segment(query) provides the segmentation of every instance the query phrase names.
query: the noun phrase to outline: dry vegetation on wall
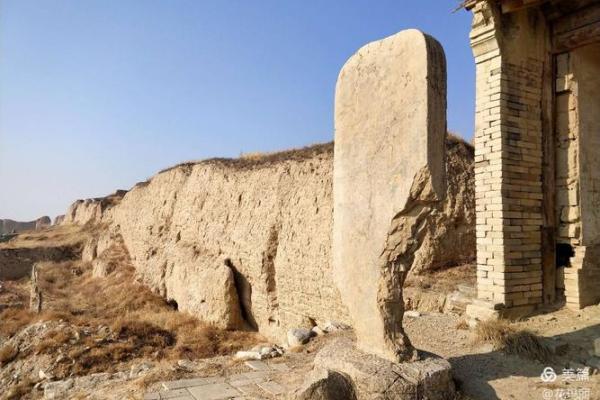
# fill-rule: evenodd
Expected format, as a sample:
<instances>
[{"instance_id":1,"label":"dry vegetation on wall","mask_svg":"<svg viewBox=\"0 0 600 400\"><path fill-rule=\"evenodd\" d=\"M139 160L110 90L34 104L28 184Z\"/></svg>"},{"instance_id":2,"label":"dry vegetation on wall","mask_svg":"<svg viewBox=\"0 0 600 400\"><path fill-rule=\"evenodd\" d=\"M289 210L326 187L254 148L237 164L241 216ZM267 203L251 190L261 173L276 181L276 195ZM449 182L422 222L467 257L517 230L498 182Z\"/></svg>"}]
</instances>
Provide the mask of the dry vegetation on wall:
<instances>
[{"instance_id":1,"label":"dry vegetation on wall","mask_svg":"<svg viewBox=\"0 0 600 400\"><path fill-rule=\"evenodd\" d=\"M241 169L245 169L259 166L264 167L285 161L300 161L306 159L311 158L323 153L329 153L333 152L333 141L327 143L310 145L302 148L273 152L258 152L242 153L239 158L213 158L202 160L185 162L160 170L159 174L178 168L185 170L190 170L194 165L201 164L221 164L235 167Z\"/></svg>"},{"instance_id":2,"label":"dry vegetation on wall","mask_svg":"<svg viewBox=\"0 0 600 400\"><path fill-rule=\"evenodd\" d=\"M134 282L134 269L125 263L106 278L96 278L92 276L92 268L87 262L71 262L38 264L40 288L43 294L43 312L38 315L28 310L28 284L24 281L10 284L10 290L3 290L3 296L10 292L12 297L19 299L22 306L7 308L0 313L0 344L0 367L4 367L15 361L46 355L57 359L51 374L57 379L99 372L114 372L127 369L130 363L136 360L158 361L203 358L229 354L243 348L251 347L261 339L257 333L225 331L204 324L190 315L177 311L163 299L141 285ZM35 339L35 343L24 351L19 351L6 339L19 334L39 321L46 321L51 328ZM11 387L1 398L17 398L29 391L36 381L25 379Z\"/></svg>"}]
</instances>

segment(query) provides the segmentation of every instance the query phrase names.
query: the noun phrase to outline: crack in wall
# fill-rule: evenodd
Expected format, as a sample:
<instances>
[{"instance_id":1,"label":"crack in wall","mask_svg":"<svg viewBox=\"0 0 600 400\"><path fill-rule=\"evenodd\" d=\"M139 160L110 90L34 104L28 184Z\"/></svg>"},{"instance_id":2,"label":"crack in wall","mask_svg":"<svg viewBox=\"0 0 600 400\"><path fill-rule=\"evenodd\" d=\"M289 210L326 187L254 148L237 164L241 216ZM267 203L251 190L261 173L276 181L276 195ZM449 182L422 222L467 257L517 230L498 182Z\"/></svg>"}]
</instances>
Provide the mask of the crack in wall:
<instances>
[{"instance_id":1,"label":"crack in wall","mask_svg":"<svg viewBox=\"0 0 600 400\"><path fill-rule=\"evenodd\" d=\"M268 320L270 324L275 323L279 326L279 307L277 289L275 262L279 244L279 234L281 227L281 223L279 222L271 226L267 243L267 247L263 253L262 258L261 275L264 279L266 289L267 301L267 308L269 315Z\"/></svg>"}]
</instances>

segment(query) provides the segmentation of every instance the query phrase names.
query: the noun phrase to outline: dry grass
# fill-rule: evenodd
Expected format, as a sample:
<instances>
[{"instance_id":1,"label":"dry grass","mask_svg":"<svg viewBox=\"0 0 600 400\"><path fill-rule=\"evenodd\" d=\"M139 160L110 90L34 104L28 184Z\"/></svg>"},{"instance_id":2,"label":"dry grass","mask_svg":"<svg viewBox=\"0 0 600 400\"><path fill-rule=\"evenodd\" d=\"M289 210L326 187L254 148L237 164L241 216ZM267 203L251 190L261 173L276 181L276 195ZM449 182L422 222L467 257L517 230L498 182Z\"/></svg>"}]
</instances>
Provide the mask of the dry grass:
<instances>
[{"instance_id":1,"label":"dry grass","mask_svg":"<svg viewBox=\"0 0 600 400\"><path fill-rule=\"evenodd\" d=\"M180 169L187 174L189 174L193 166L200 164L217 164L240 169L246 169L260 166L262 167L286 161L301 161L323 154L333 154L333 142L319 144L314 144L306 147L275 152L256 152L242 153L239 158L213 158L204 160L184 162L162 170L158 174L170 171L174 169Z\"/></svg>"},{"instance_id":2,"label":"dry grass","mask_svg":"<svg viewBox=\"0 0 600 400\"><path fill-rule=\"evenodd\" d=\"M420 274L414 274L411 272L408 276L404 287L414 287L420 289L428 289L443 293L448 293L456 289L457 282L473 286L475 286L476 276L476 265L473 263L467 263L462 265L448 267L434 271L430 271Z\"/></svg>"},{"instance_id":3,"label":"dry grass","mask_svg":"<svg viewBox=\"0 0 600 400\"><path fill-rule=\"evenodd\" d=\"M0 249L5 248L26 248L49 247L72 246L82 242L94 232L91 227L82 228L74 225L56 226L52 226L36 231L28 231L22 232L6 242L0 244Z\"/></svg>"},{"instance_id":4,"label":"dry grass","mask_svg":"<svg viewBox=\"0 0 600 400\"><path fill-rule=\"evenodd\" d=\"M3 399L10 400L18 400L31 393L32 389L35 384L35 382L27 378L21 380L18 384L14 385L7 389L4 395Z\"/></svg>"},{"instance_id":5,"label":"dry grass","mask_svg":"<svg viewBox=\"0 0 600 400\"><path fill-rule=\"evenodd\" d=\"M30 312L28 309L20 308L7 308L0 313L0 321L3 321L0 325L0 336L10 337L26 326L34 322L38 318L35 314Z\"/></svg>"},{"instance_id":6,"label":"dry grass","mask_svg":"<svg viewBox=\"0 0 600 400\"><path fill-rule=\"evenodd\" d=\"M477 326L475 330L476 340L480 342L485 342L492 343L495 349L503 351L507 353L542 362L546 362L550 361L552 357L552 353L548 347L544 344L541 338L530 331L522 329L518 329L508 321L502 320L481 321Z\"/></svg>"},{"instance_id":7,"label":"dry grass","mask_svg":"<svg viewBox=\"0 0 600 400\"><path fill-rule=\"evenodd\" d=\"M469 325L466 320L463 319L458 322L455 328L459 330L467 330L469 329Z\"/></svg>"},{"instance_id":8,"label":"dry grass","mask_svg":"<svg viewBox=\"0 0 600 400\"><path fill-rule=\"evenodd\" d=\"M0 366L2 366L10 362L14 359L15 359L18 354L18 349L14 346L11 344L6 344L0 348Z\"/></svg>"},{"instance_id":9,"label":"dry grass","mask_svg":"<svg viewBox=\"0 0 600 400\"><path fill-rule=\"evenodd\" d=\"M27 354L19 354L18 358L25 358L32 354L65 354L64 359L58 363L53 373L59 379L74 375L83 375L99 372L114 372L127 366L122 364L144 359L154 361L203 358L229 354L240 349L251 347L263 340L258 334L250 332L224 331L205 324L189 314L175 311L163 298L154 294L147 288L134 282L134 271L124 254L117 270L104 279L91 277L91 265L82 262L44 263L39 264L39 284L43 294L43 311L40 315L34 314L23 308L9 308L0 315L0 334L11 336L27 325L42 320L61 320L70 326L49 330Z\"/></svg>"}]
</instances>

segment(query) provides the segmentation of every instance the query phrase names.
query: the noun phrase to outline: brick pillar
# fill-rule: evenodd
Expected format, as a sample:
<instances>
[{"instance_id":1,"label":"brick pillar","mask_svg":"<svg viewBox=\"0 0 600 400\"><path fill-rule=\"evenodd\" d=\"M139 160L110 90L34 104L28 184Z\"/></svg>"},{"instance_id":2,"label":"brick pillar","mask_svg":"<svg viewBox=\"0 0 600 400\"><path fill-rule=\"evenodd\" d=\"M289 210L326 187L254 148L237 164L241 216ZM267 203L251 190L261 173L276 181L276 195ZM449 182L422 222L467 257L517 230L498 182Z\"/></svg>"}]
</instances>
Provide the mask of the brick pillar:
<instances>
[{"instance_id":1,"label":"brick pillar","mask_svg":"<svg viewBox=\"0 0 600 400\"><path fill-rule=\"evenodd\" d=\"M478 300L466 310L474 319L485 319L501 316L523 315L533 310L542 300L541 228L542 224L542 119L541 113L543 64L545 56L544 27L539 25L532 27L526 11L503 16L495 3L479 2L473 9L474 18L470 37L476 65L475 178L477 237L477 286ZM505 29L504 25L510 19L510 29Z\"/></svg>"}]
</instances>

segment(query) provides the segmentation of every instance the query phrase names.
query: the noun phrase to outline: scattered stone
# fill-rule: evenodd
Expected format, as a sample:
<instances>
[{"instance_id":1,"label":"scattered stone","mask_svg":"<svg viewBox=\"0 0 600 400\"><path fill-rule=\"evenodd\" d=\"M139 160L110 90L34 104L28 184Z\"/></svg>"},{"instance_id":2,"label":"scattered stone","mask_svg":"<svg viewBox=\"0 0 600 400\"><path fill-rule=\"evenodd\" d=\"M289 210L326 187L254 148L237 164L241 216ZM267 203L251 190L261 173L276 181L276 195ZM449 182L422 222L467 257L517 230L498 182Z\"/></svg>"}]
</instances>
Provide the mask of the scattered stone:
<instances>
[{"instance_id":1,"label":"scattered stone","mask_svg":"<svg viewBox=\"0 0 600 400\"><path fill-rule=\"evenodd\" d=\"M40 380L50 380L52 379L52 375L49 374L44 371L45 370L40 369L38 373L38 376Z\"/></svg>"},{"instance_id":2,"label":"scattered stone","mask_svg":"<svg viewBox=\"0 0 600 400\"><path fill-rule=\"evenodd\" d=\"M314 326L311 330L315 335L316 336L320 336L325 334L325 331L318 326Z\"/></svg>"},{"instance_id":3,"label":"scattered stone","mask_svg":"<svg viewBox=\"0 0 600 400\"><path fill-rule=\"evenodd\" d=\"M356 400L356 395L352 383L348 377L343 374L338 372L319 368L315 368L309 373L301 387L294 392L292 398L296 400Z\"/></svg>"},{"instance_id":4,"label":"scattered stone","mask_svg":"<svg viewBox=\"0 0 600 400\"><path fill-rule=\"evenodd\" d=\"M413 318L417 318L421 317L421 313L419 311L413 310L407 310L409 311L405 311L404 314L405 317Z\"/></svg>"},{"instance_id":5,"label":"scattered stone","mask_svg":"<svg viewBox=\"0 0 600 400\"><path fill-rule=\"evenodd\" d=\"M97 334L103 337L107 337L110 336L111 332L110 328L108 326L104 325L99 325L98 327Z\"/></svg>"},{"instance_id":6,"label":"scattered stone","mask_svg":"<svg viewBox=\"0 0 600 400\"><path fill-rule=\"evenodd\" d=\"M73 379L69 379L65 380L52 382L49 382L44 385L44 398L48 400L59 399L66 398L69 391L72 388L74 383Z\"/></svg>"},{"instance_id":7,"label":"scattered stone","mask_svg":"<svg viewBox=\"0 0 600 400\"><path fill-rule=\"evenodd\" d=\"M130 378L134 378L142 376L148 373L153 367L153 365L149 363L142 363L137 365L133 365L130 370L129 376Z\"/></svg>"},{"instance_id":8,"label":"scattered stone","mask_svg":"<svg viewBox=\"0 0 600 400\"><path fill-rule=\"evenodd\" d=\"M235 354L235 358L245 360L260 360L278 357L284 354L284 351L282 347L275 345L263 346L263 345L255 346L251 351L239 351Z\"/></svg>"},{"instance_id":9,"label":"scattered stone","mask_svg":"<svg viewBox=\"0 0 600 400\"><path fill-rule=\"evenodd\" d=\"M307 343L314 334L312 331L304 328L295 328L297 329L292 329L288 331L287 336L287 342L290 347L294 347L302 345Z\"/></svg>"},{"instance_id":10,"label":"scattered stone","mask_svg":"<svg viewBox=\"0 0 600 400\"><path fill-rule=\"evenodd\" d=\"M255 351L239 351L235 353L235 358L245 360L251 360L251 359L255 360L259 360L262 358L260 353Z\"/></svg>"},{"instance_id":11,"label":"scattered stone","mask_svg":"<svg viewBox=\"0 0 600 400\"><path fill-rule=\"evenodd\" d=\"M125 372L121 371L122 372L118 372L111 375L111 379L113 380L120 381L127 380L128 376L129 375Z\"/></svg>"},{"instance_id":12,"label":"scattered stone","mask_svg":"<svg viewBox=\"0 0 600 400\"><path fill-rule=\"evenodd\" d=\"M321 328L324 332L329 333L330 333L341 330L345 330L350 329L350 326L339 322L333 321L327 321Z\"/></svg>"},{"instance_id":13,"label":"scattered stone","mask_svg":"<svg viewBox=\"0 0 600 400\"><path fill-rule=\"evenodd\" d=\"M448 294L446 297L444 304L444 313L449 313L464 314L468 305L472 303L473 299L472 297L466 295L460 291L457 290Z\"/></svg>"},{"instance_id":14,"label":"scattered stone","mask_svg":"<svg viewBox=\"0 0 600 400\"><path fill-rule=\"evenodd\" d=\"M177 368L185 370L190 372L195 370L196 366L197 365L193 362L189 360L183 359L181 359L177 361Z\"/></svg>"}]
</instances>

